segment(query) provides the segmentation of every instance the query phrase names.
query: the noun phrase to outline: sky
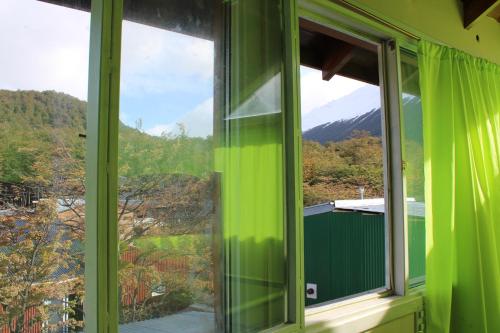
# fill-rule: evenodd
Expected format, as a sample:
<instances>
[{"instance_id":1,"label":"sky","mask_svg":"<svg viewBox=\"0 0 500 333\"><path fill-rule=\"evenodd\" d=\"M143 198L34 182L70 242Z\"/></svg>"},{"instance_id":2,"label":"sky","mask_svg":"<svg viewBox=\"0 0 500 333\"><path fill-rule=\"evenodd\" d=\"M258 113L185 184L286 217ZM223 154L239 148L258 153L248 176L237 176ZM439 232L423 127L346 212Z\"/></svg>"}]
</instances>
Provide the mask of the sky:
<instances>
[{"instance_id":1,"label":"sky","mask_svg":"<svg viewBox=\"0 0 500 333\"><path fill-rule=\"evenodd\" d=\"M120 120L126 124L135 127L140 123L143 131L153 135L160 135L165 132L176 132L176 123L184 123L190 136L204 137L212 133L214 55L213 42L131 22L123 21L120 108ZM72 95L82 100L87 100L88 61L90 30L90 13L32 0L0 0L0 31L9 32L0 34L0 44L4 51L0 52L0 89L54 90ZM322 81L320 71L301 67L301 102L303 116L331 101L346 96L365 84L338 76L329 81Z\"/></svg>"},{"instance_id":2,"label":"sky","mask_svg":"<svg viewBox=\"0 0 500 333\"><path fill-rule=\"evenodd\" d=\"M90 23L90 13L74 10L33 0L0 0L0 44L2 48L0 55L0 89L16 90L21 89L44 90L53 90L64 92L83 100L87 100L87 88Z\"/></svg>"},{"instance_id":3,"label":"sky","mask_svg":"<svg viewBox=\"0 0 500 333\"><path fill-rule=\"evenodd\" d=\"M121 86L120 112L122 121L129 125L134 125L137 119L141 119L143 130L154 135L159 135L166 131L175 131L177 123L187 124L188 135L205 137L212 132L213 94L214 50L213 42L140 24L125 21L123 25L122 42Z\"/></svg>"},{"instance_id":4,"label":"sky","mask_svg":"<svg viewBox=\"0 0 500 333\"><path fill-rule=\"evenodd\" d=\"M301 112L303 117L312 111L319 108L333 100L337 100L350 94L356 90L365 86L368 84L337 75L329 81L324 81L322 78L322 72L318 70L312 69L301 65L300 71L301 81Z\"/></svg>"}]
</instances>

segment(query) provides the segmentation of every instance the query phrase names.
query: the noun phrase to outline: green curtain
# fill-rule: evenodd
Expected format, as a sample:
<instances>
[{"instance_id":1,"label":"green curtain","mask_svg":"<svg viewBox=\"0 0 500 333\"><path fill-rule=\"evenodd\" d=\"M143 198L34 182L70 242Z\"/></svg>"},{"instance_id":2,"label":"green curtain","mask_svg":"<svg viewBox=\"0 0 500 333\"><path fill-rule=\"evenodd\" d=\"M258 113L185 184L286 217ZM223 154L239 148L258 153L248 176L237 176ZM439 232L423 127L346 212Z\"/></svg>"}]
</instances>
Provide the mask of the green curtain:
<instances>
[{"instance_id":1,"label":"green curtain","mask_svg":"<svg viewBox=\"0 0 500 333\"><path fill-rule=\"evenodd\" d=\"M457 50L421 41L419 48L419 69L423 111L426 191L426 268L426 301L427 333L462 332L472 333L487 332L500 332L500 66L471 56Z\"/></svg>"}]
</instances>

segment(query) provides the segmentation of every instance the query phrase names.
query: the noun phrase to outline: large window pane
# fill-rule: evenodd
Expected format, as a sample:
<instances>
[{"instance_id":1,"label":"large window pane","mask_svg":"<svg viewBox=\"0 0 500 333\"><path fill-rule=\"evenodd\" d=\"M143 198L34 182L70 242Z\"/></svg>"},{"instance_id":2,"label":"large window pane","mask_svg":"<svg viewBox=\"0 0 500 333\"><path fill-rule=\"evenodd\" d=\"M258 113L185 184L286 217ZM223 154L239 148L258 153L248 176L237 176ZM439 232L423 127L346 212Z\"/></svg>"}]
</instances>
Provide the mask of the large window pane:
<instances>
[{"instance_id":1,"label":"large window pane","mask_svg":"<svg viewBox=\"0 0 500 333\"><path fill-rule=\"evenodd\" d=\"M0 332L55 332L80 331L83 327L82 298L83 300L85 181L84 164L90 15L87 11L91 1L80 1L83 11L34 0L1 0L0 5L0 46L0 145Z\"/></svg>"},{"instance_id":2,"label":"large window pane","mask_svg":"<svg viewBox=\"0 0 500 333\"><path fill-rule=\"evenodd\" d=\"M404 123L404 139L403 137L405 169L408 231L409 263L409 267L410 285L414 286L425 282L425 211L424 188L424 167L423 144L422 110L420 97L418 65L416 56L402 51L401 55L402 61L401 63L403 115Z\"/></svg>"},{"instance_id":3,"label":"large window pane","mask_svg":"<svg viewBox=\"0 0 500 333\"><path fill-rule=\"evenodd\" d=\"M120 262L119 269L120 319L122 332L178 332L182 330L196 332L252 332L285 322L284 200L281 91L281 21L278 1L242 1L227 3L223 1L169 2L158 3L125 1L122 40L119 151L119 198Z\"/></svg>"}]
</instances>

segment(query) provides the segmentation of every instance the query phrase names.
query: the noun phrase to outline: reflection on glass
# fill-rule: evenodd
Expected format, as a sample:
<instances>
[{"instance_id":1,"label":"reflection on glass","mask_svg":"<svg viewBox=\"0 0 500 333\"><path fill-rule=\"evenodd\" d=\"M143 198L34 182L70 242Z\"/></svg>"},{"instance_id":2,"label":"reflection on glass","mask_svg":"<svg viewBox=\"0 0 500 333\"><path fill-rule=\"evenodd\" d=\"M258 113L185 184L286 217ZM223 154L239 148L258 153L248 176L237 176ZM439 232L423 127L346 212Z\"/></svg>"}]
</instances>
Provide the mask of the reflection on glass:
<instances>
[{"instance_id":1,"label":"reflection on glass","mask_svg":"<svg viewBox=\"0 0 500 333\"><path fill-rule=\"evenodd\" d=\"M281 104L281 75L282 61L280 1L272 0L247 1L233 2L231 9L231 38L228 47L232 52L229 60L230 80L230 103L224 112L226 121L221 125L223 132L221 149L217 149L217 170L221 172L225 255L225 298L227 311L226 328L232 332L255 332L285 322L285 298L284 219L284 187L283 114Z\"/></svg>"},{"instance_id":2,"label":"reflection on glass","mask_svg":"<svg viewBox=\"0 0 500 333\"><path fill-rule=\"evenodd\" d=\"M121 332L224 332L252 332L270 327L284 322L284 293L285 289L282 121L281 106L281 63L279 1L245 1L223 5L224 1L166 2L156 6L130 1L125 1L122 43L119 149L119 189L118 216L120 243L119 287Z\"/></svg>"},{"instance_id":3,"label":"reflection on glass","mask_svg":"<svg viewBox=\"0 0 500 333\"><path fill-rule=\"evenodd\" d=\"M83 330L83 294L84 250L85 173L84 169L87 83L90 13L83 11L32 0L2 0L0 4L0 44L2 48L0 55L0 287L0 332L58 332L79 331Z\"/></svg>"},{"instance_id":4,"label":"reflection on glass","mask_svg":"<svg viewBox=\"0 0 500 333\"><path fill-rule=\"evenodd\" d=\"M407 201L408 221L410 284L415 285L422 284L425 280L425 211L424 188L424 170L422 112L420 96L418 66L416 56L402 51L401 59L402 92L404 127L404 140L406 189Z\"/></svg>"}]
</instances>

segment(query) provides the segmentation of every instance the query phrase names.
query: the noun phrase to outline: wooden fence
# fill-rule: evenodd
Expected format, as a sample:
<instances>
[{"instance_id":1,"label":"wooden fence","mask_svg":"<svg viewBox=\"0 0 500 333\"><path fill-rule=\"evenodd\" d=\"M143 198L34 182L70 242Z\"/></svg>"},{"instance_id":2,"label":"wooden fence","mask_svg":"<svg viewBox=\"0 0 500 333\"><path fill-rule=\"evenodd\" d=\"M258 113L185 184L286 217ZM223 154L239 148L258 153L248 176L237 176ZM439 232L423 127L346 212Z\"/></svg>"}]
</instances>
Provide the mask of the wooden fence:
<instances>
[{"instance_id":1,"label":"wooden fence","mask_svg":"<svg viewBox=\"0 0 500 333\"><path fill-rule=\"evenodd\" d=\"M24 330L22 333L42 333L42 323L38 321L33 323L30 326L30 322L34 321L37 315L37 311L35 307L31 307L25 311L24 326ZM15 331L16 320L14 319L12 326L14 327L9 327L8 325L4 325L4 326L0 328L0 333L14 333ZM0 316L2 316L4 312L2 304L0 307Z\"/></svg>"},{"instance_id":2,"label":"wooden fence","mask_svg":"<svg viewBox=\"0 0 500 333\"><path fill-rule=\"evenodd\" d=\"M160 251L147 256L141 264L153 266L159 272L166 272L170 271L178 273L181 277L187 279L190 271L190 256L170 257L165 257ZM26 310L25 315L24 333L42 333L42 322L37 322L30 324L37 316L35 307ZM150 291L147 287L147 281L141 281L136 291L137 302L142 302L152 296ZM132 263L136 262L140 253L138 249L132 248L121 253L121 260L127 262ZM133 302L130 295L134 293L134 288L122 287L121 294L121 305L129 305ZM205 288L213 288L213 278L208 281L199 281L198 284ZM0 328L0 333L14 333L14 328L10 329L7 324ZM3 308L0 304L0 317L3 312Z\"/></svg>"}]
</instances>

